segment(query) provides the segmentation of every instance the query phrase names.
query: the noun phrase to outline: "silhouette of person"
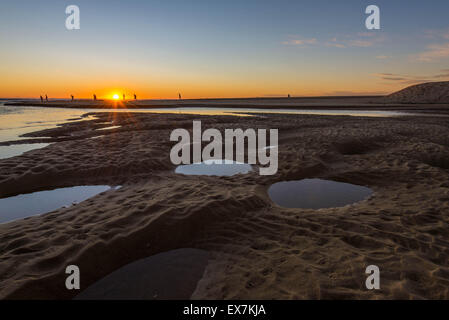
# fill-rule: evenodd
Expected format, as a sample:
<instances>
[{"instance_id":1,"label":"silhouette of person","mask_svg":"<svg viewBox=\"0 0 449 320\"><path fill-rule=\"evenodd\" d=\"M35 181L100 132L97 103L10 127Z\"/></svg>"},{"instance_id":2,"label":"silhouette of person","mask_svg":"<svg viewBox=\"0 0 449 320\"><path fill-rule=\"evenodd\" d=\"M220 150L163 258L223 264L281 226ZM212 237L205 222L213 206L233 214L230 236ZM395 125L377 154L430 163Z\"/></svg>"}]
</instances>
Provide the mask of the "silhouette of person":
<instances>
[{"instance_id":1,"label":"silhouette of person","mask_svg":"<svg viewBox=\"0 0 449 320\"><path fill-rule=\"evenodd\" d=\"M179 100L181 100L181 94L179 92L178 95Z\"/></svg>"},{"instance_id":2,"label":"silhouette of person","mask_svg":"<svg viewBox=\"0 0 449 320\"><path fill-rule=\"evenodd\" d=\"M74 99L74 96L72 94L71 96L71 100L73 103Z\"/></svg>"},{"instance_id":3,"label":"silhouette of person","mask_svg":"<svg viewBox=\"0 0 449 320\"><path fill-rule=\"evenodd\" d=\"M135 93L134 96L134 100L137 100L137 97Z\"/></svg>"},{"instance_id":4,"label":"silhouette of person","mask_svg":"<svg viewBox=\"0 0 449 320\"><path fill-rule=\"evenodd\" d=\"M288 98L290 98L290 94L288 94Z\"/></svg>"},{"instance_id":5,"label":"silhouette of person","mask_svg":"<svg viewBox=\"0 0 449 320\"><path fill-rule=\"evenodd\" d=\"M96 94L93 94L93 98L95 102L97 99Z\"/></svg>"},{"instance_id":6,"label":"silhouette of person","mask_svg":"<svg viewBox=\"0 0 449 320\"><path fill-rule=\"evenodd\" d=\"M43 98L41 94L40 96L41 104L43 102Z\"/></svg>"},{"instance_id":7,"label":"silhouette of person","mask_svg":"<svg viewBox=\"0 0 449 320\"><path fill-rule=\"evenodd\" d=\"M123 100L125 100L125 94L123 94Z\"/></svg>"},{"instance_id":8,"label":"silhouette of person","mask_svg":"<svg viewBox=\"0 0 449 320\"><path fill-rule=\"evenodd\" d=\"M48 103L48 98L47 93L45 96L45 99Z\"/></svg>"}]
</instances>

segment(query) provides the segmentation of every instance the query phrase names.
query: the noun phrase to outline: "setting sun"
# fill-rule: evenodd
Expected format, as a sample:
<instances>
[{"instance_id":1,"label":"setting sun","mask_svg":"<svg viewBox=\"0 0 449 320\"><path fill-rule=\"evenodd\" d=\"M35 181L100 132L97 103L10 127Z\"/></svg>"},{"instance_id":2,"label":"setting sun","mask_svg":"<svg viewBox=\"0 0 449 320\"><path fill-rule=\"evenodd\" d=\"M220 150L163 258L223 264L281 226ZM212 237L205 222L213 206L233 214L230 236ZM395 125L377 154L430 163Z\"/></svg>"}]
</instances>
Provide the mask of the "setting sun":
<instances>
[{"instance_id":1,"label":"setting sun","mask_svg":"<svg viewBox=\"0 0 449 320\"><path fill-rule=\"evenodd\" d=\"M114 94L113 97L114 100L118 100L119 99L119 95L118 94Z\"/></svg>"}]
</instances>

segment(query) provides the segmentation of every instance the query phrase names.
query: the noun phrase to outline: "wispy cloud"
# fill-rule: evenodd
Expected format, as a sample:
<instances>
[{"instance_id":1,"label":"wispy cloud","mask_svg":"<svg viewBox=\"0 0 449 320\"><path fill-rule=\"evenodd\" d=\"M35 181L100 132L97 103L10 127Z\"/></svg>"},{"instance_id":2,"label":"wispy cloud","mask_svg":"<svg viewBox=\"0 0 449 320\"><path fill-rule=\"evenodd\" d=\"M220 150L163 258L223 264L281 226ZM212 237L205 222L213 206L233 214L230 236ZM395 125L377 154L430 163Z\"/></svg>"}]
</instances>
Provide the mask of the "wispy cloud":
<instances>
[{"instance_id":1,"label":"wispy cloud","mask_svg":"<svg viewBox=\"0 0 449 320\"><path fill-rule=\"evenodd\" d=\"M385 38L382 34L379 34L375 32L360 32L354 35L347 35L341 36L337 41L336 37L332 39L332 44L339 44L345 47L358 47L365 48L372 47L384 42Z\"/></svg>"},{"instance_id":2,"label":"wispy cloud","mask_svg":"<svg viewBox=\"0 0 449 320\"><path fill-rule=\"evenodd\" d=\"M304 47L313 45L318 46L323 46L339 48L358 47L366 48L374 46L384 41L384 37L375 33L367 32L354 34L349 35L337 36L329 39L319 40L315 38L305 38L297 36L291 36L289 40L283 41L282 44L287 45L294 45Z\"/></svg>"},{"instance_id":3,"label":"wispy cloud","mask_svg":"<svg viewBox=\"0 0 449 320\"><path fill-rule=\"evenodd\" d=\"M449 78L449 69L444 69L440 71L443 73L435 75L434 78Z\"/></svg>"},{"instance_id":4,"label":"wispy cloud","mask_svg":"<svg viewBox=\"0 0 449 320\"><path fill-rule=\"evenodd\" d=\"M433 29L425 30L424 33L424 37L428 39L437 40L445 39L449 39L449 29L445 28L446 29Z\"/></svg>"},{"instance_id":5,"label":"wispy cloud","mask_svg":"<svg viewBox=\"0 0 449 320\"><path fill-rule=\"evenodd\" d=\"M304 46L317 44L318 43L317 39L313 38L307 39L295 38L284 41L283 40L282 44L287 45Z\"/></svg>"},{"instance_id":6,"label":"wispy cloud","mask_svg":"<svg viewBox=\"0 0 449 320\"><path fill-rule=\"evenodd\" d=\"M377 58L375 59L388 59L392 57L385 55L379 55L375 57Z\"/></svg>"},{"instance_id":7,"label":"wispy cloud","mask_svg":"<svg viewBox=\"0 0 449 320\"><path fill-rule=\"evenodd\" d=\"M360 32L356 34L359 36L362 37L375 37L377 36L376 32Z\"/></svg>"},{"instance_id":8,"label":"wispy cloud","mask_svg":"<svg viewBox=\"0 0 449 320\"><path fill-rule=\"evenodd\" d=\"M439 74L429 75L408 75L404 74L384 73L379 73L374 75L381 79L389 82L393 82L400 83L406 85L416 84L426 82L449 80L449 69L442 69Z\"/></svg>"},{"instance_id":9,"label":"wispy cloud","mask_svg":"<svg viewBox=\"0 0 449 320\"><path fill-rule=\"evenodd\" d=\"M350 46L357 47L370 47L374 45L374 43L373 41L361 40L349 40Z\"/></svg>"},{"instance_id":10,"label":"wispy cloud","mask_svg":"<svg viewBox=\"0 0 449 320\"><path fill-rule=\"evenodd\" d=\"M327 92L323 95L330 96L353 96L376 95L384 95L388 93L389 92L383 91L330 91L332 92Z\"/></svg>"},{"instance_id":11,"label":"wispy cloud","mask_svg":"<svg viewBox=\"0 0 449 320\"><path fill-rule=\"evenodd\" d=\"M427 40L427 44L422 51L412 54L409 57L411 61L426 62L430 62L439 61L446 58L449 58L449 28L445 28L441 29L431 29L425 30L420 36Z\"/></svg>"},{"instance_id":12,"label":"wispy cloud","mask_svg":"<svg viewBox=\"0 0 449 320\"><path fill-rule=\"evenodd\" d=\"M446 43L442 44L432 44L428 46L426 50L412 57L415 59L419 61L426 62L431 62L437 60L438 60L449 57L449 43Z\"/></svg>"},{"instance_id":13,"label":"wispy cloud","mask_svg":"<svg viewBox=\"0 0 449 320\"><path fill-rule=\"evenodd\" d=\"M324 44L327 45L325 46L340 48L345 48L347 47L343 44L341 43L337 43L329 42Z\"/></svg>"},{"instance_id":14,"label":"wispy cloud","mask_svg":"<svg viewBox=\"0 0 449 320\"><path fill-rule=\"evenodd\" d=\"M342 48L346 48L346 45L338 41L337 37L333 37L335 38L330 39L330 41L325 42L325 45L331 47Z\"/></svg>"}]
</instances>

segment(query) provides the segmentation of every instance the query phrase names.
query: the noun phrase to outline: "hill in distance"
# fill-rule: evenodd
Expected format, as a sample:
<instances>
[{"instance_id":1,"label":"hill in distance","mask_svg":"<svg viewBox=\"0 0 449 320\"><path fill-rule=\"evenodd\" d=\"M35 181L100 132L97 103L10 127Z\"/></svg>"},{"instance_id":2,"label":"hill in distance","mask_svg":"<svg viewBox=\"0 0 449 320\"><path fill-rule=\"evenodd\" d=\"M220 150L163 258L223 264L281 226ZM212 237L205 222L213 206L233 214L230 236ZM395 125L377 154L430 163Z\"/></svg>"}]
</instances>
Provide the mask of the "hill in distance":
<instances>
[{"instance_id":1,"label":"hill in distance","mask_svg":"<svg viewBox=\"0 0 449 320\"><path fill-rule=\"evenodd\" d=\"M431 82L414 85L405 88L389 95L384 98L387 102L392 103L449 103L449 81L442 82Z\"/></svg>"}]
</instances>

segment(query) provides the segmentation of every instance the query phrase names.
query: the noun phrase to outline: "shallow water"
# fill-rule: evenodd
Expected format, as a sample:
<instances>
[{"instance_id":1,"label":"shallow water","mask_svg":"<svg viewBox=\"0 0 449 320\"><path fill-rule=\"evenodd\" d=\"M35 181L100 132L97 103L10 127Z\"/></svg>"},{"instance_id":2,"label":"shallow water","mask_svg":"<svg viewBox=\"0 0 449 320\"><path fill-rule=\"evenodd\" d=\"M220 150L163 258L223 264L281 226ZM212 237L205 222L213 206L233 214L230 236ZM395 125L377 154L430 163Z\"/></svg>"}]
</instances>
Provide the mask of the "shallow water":
<instances>
[{"instance_id":1,"label":"shallow water","mask_svg":"<svg viewBox=\"0 0 449 320\"><path fill-rule=\"evenodd\" d=\"M0 142L17 140L30 139L30 137L21 137L23 134L46 129L54 128L59 124L67 122L74 122L82 120L92 119L92 117L86 118L81 118L81 116L87 112L76 109L76 110L65 108L52 108L3 106L3 102L0 102Z\"/></svg>"},{"instance_id":2,"label":"shallow water","mask_svg":"<svg viewBox=\"0 0 449 320\"><path fill-rule=\"evenodd\" d=\"M113 126L107 127L96 129L97 130L110 130L122 127L119 125L117 126Z\"/></svg>"},{"instance_id":3,"label":"shallow water","mask_svg":"<svg viewBox=\"0 0 449 320\"><path fill-rule=\"evenodd\" d=\"M118 299L122 300L129 299L137 300L174 299L181 299L186 300L190 298L203 274L209 259L209 253L204 250L189 248L181 248L179 249L163 252L131 263L122 267L96 282L80 293L75 299L78 300L114 300Z\"/></svg>"},{"instance_id":4,"label":"shallow water","mask_svg":"<svg viewBox=\"0 0 449 320\"><path fill-rule=\"evenodd\" d=\"M355 203L363 200L370 196L374 191L366 187L357 185L327 180L317 179L304 179L297 181L289 181L279 182L271 185L268 191L269 196L273 202L280 206L288 208L321 209L320 208L342 207L346 205Z\"/></svg>"},{"instance_id":5,"label":"shallow water","mask_svg":"<svg viewBox=\"0 0 449 320\"><path fill-rule=\"evenodd\" d=\"M49 143L32 143L28 144L18 144L6 146L0 146L0 159L4 159L16 156L21 155L26 152L31 150L43 148L51 144Z\"/></svg>"},{"instance_id":6,"label":"shallow water","mask_svg":"<svg viewBox=\"0 0 449 320\"><path fill-rule=\"evenodd\" d=\"M79 203L100 193L111 189L111 187L106 185L97 185L93 186L80 186L61 188L52 190L36 192L27 194L23 194L11 197L0 199L0 223L3 223L31 216L38 215L56 210L57 209Z\"/></svg>"},{"instance_id":7,"label":"shallow water","mask_svg":"<svg viewBox=\"0 0 449 320\"><path fill-rule=\"evenodd\" d=\"M246 108L195 107L167 108L127 109L96 109L36 107L4 106L5 101L0 101L0 142L28 139L30 138L20 136L26 133L53 128L60 124L85 120L94 119L94 115L82 119L82 115L91 112L99 113L104 112L150 113L164 113L210 115L225 115L250 116L257 113L264 114L292 114L315 115L355 116L372 117L387 117L413 115L412 113L389 111L363 110L334 110L318 109L314 110L270 109ZM16 148L0 146L0 159L7 158L9 153L12 156L20 155L21 146ZM29 144L22 153L34 149L43 147L45 145L39 144ZM98 129L103 130L116 128L116 126Z\"/></svg>"},{"instance_id":8,"label":"shallow water","mask_svg":"<svg viewBox=\"0 0 449 320\"><path fill-rule=\"evenodd\" d=\"M379 110L356 110L334 109L281 109L247 108L225 108L203 107L184 107L182 108L170 108L152 109L155 112L165 111L164 112L172 110L172 113L190 113L195 114L195 112L207 114L220 114L225 115L231 113L235 115L242 115L255 113L266 114L288 114L311 115L320 115L343 116L373 117L392 117L397 116L412 115L411 113Z\"/></svg>"},{"instance_id":9,"label":"shallow water","mask_svg":"<svg viewBox=\"0 0 449 320\"><path fill-rule=\"evenodd\" d=\"M67 122L74 122L82 120L93 119L93 117L81 118L85 111L75 110L60 108L19 107L11 107L2 105L5 102L0 102L0 142L12 141L28 139L33 139L29 137L22 137L21 135L31 132L54 128L59 124ZM0 159L3 159L20 155L28 151L45 147L49 143L29 143L25 144L14 144L6 146L0 146Z\"/></svg>"},{"instance_id":10,"label":"shallow water","mask_svg":"<svg viewBox=\"0 0 449 320\"><path fill-rule=\"evenodd\" d=\"M237 174L245 174L252 171L252 166L248 164L237 162L230 160L205 160L204 162L187 165L181 165L176 168L175 172L179 174L192 175L224 176L231 176Z\"/></svg>"}]
</instances>

